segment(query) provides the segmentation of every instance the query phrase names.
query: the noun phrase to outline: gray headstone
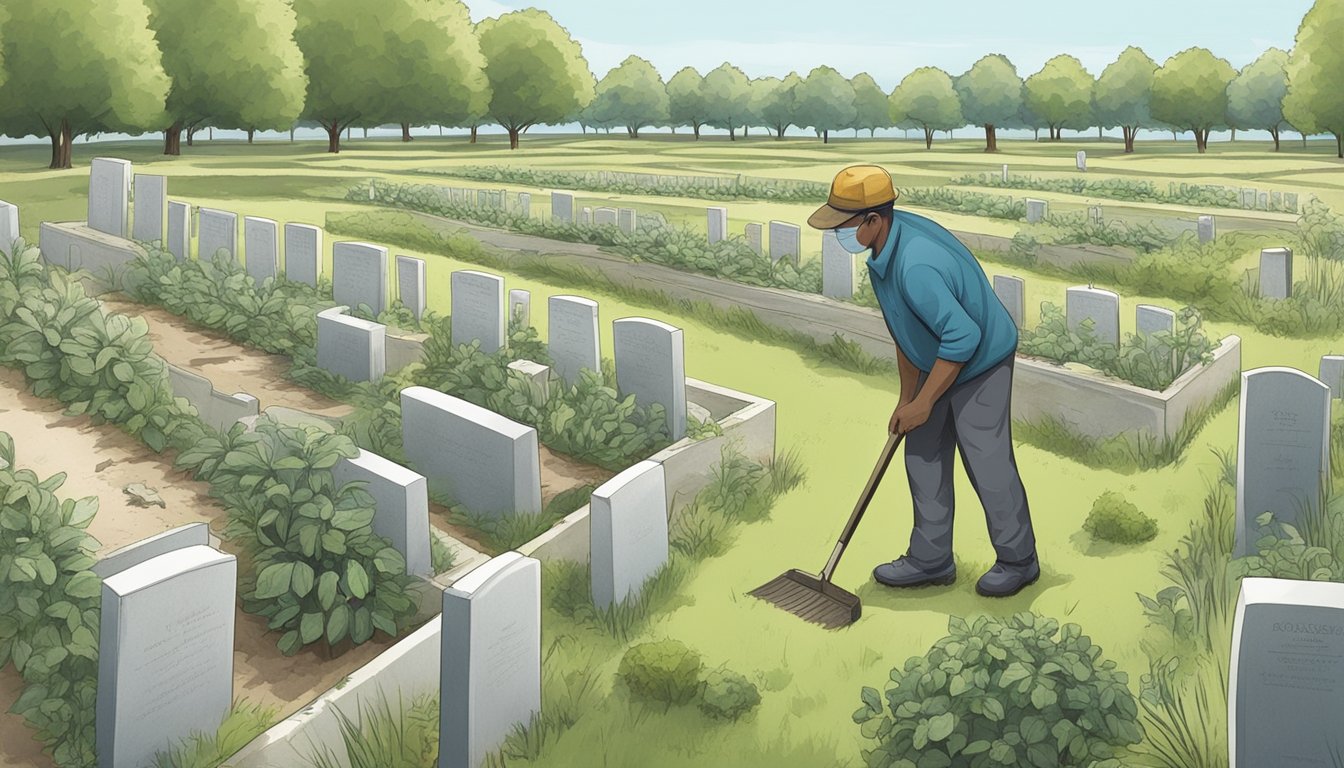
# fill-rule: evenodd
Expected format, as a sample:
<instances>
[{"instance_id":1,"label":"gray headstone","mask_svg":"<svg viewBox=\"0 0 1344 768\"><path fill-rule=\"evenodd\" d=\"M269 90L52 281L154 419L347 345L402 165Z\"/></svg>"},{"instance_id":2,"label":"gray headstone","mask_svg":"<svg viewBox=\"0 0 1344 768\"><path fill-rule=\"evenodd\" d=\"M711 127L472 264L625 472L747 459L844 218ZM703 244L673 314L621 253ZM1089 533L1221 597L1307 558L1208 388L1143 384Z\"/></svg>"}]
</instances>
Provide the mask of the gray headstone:
<instances>
[{"instance_id":1,"label":"gray headstone","mask_svg":"<svg viewBox=\"0 0 1344 768\"><path fill-rule=\"evenodd\" d=\"M801 228L795 225L779 221L770 221L769 226L769 253L772 263L777 263L780 259L791 258L797 266L800 256Z\"/></svg>"},{"instance_id":2,"label":"gray headstone","mask_svg":"<svg viewBox=\"0 0 1344 768\"><path fill-rule=\"evenodd\" d=\"M135 174L133 179L134 196L132 236L134 240L147 243L162 242L164 238L165 216L167 197L167 177L141 174Z\"/></svg>"},{"instance_id":3,"label":"gray headstone","mask_svg":"<svg viewBox=\"0 0 1344 768\"><path fill-rule=\"evenodd\" d=\"M510 323L521 328L531 327L530 304L530 291L514 289L509 291L509 306L508 315Z\"/></svg>"},{"instance_id":4,"label":"gray headstone","mask_svg":"<svg viewBox=\"0 0 1344 768\"><path fill-rule=\"evenodd\" d=\"M259 288L266 279L272 279L279 274L279 229L277 221L254 217L244 217L244 240L246 269L248 274L252 276Z\"/></svg>"},{"instance_id":5,"label":"gray headstone","mask_svg":"<svg viewBox=\"0 0 1344 768\"><path fill-rule=\"evenodd\" d=\"M1087 171L1087 156L1085 151L1078 151L1076 154L1076 168L1080 171Z\"/></svg>"},{"instance_id":6,"label":"gray headstone","mask_svg":"<svg viewBox=\"0 0 1344 768\"><path fill-rule=\"evenodd\" d=\"M166 244L166 249L180 261L190 257L190 233L191 207L188 203L177 201L169 201L167 214L168 234Z\"/></svg>"},{"instance_id":7,"label":"gray headstone","mask_svg":"<svg viewBox=\"0 0 1344 768\"><path fill-rule=\"evenodd\" d=\"M374 533L387 539L405 557L408 574L432 576L428 490L426 478L414 472L369 451L361 450L354 459L342 459L332 469L333 477L338 486L357 481L366 483L365 489L375 500L375 516L372 526Z\"/></svg>"},{"instance_id":8,"label":"gray headstone","mask_svg":"<svg viewBox=\"0 0 1344 768\"><path fill-rule=\"evenodd\" d=\"M1033 199L1026 199L1026 221L1029 223L1037 223L1045 220L1048 216L1048 202L1043 200Z\"/></svg>"},{"instance_id":9,"label":"gray headstone","mask_svg":"<svg viewBox=\"0 0 1344 768\"><path fill-rule=\"evenodd\" d=\"M321 273L321 255L323 243L323 231L315 226L296 223L287 223L284 228L285 243L284 258L285 275L288 280L307 284L316 287Z\"/></svg>"},{"instance_id":10,"label":"gray headstone","mask_svg":"<svg viewBox=\"0 0 1344 768\"><path fill-rule=\"evenodd\" d=\"M1286 299L1292 297L1293 283L1293 254L1292 249L1282 247L1261 250L1259 280L1261 295L1266 298L1277 299Z\"/></svg>"},{"instance_id":11,"label":"gray headstone","mask_svg":"<svg viewBox=\"0 0 1344 768\"><path fill-rule=\"evenodd\" d=\"M1139 335L1149 335L1160 332L1173 333L1175 326L1175 314L1172 310L1152 305L1141 304L1136 306L1136 330Z\"/></svg>"},{"instance_id":12,"label":"gray headstone","mask_svg":"<svg viewBox=\"0 0 1344 768\"><path fill-rule=\"evenodd\" d=\"M1020 329L1024 327L1025 313L1025 279L1015 276L994 275L993 280L993 290L1012 318L1016 327Z\"/></svg>"},{"instance_id":13,"label":"gray headstone","mask_svg":"<svg viewBox=\"0 0 1344 768\"><path fill-rule=\"evenodd\" d=\"M526 360L515 360L507 366L510 370L522 376L528 384L531 392L539 402L544 403L549 399L551 367Z\"/></svg>"},{"instance_id":14,"label":"gray headstone","mask_svg":"<svg viewBox=\"0 0 1344 768\"><path fill-rule=\"evenodd\" d=\"M1319 377L1322 382L1329 386L1334 399L1344 398L1344 356L1327 355L1321 358L1319 369Z\"/></svg>"},{"instance_id":15,"label":"gray headstone","mask_svg":"<svg viewBox=\"0 0 1344 768\"><path fill-rule=\"evenodd\" d=\"M539 514L541 509L540 457L536 430L466 401L425 387L409 387L401 391L403 440L406 456L413 467L427 478L431 492L446 495L469 512L479 515Z\"/></svg>"},{"instance_id":16,"label":"gray headstone","mask_svg":"<svg viewBox=\"0 0 1344 768\"><path fill-rule=\"evenodd\" d=\"M383 378L386 371L386 326L346 315L347 306L337 306L318 313L317 318L317 366L354 382L370 381L375 382Z\"/></svg>"},{"instance_id":17,"label":"gray headstone","mask_svg":"<svg viewBox=\"0 0 1344 768\"><path fill-rule=\"evenodd\" d=\"M454 346L479 341L481 350L487 354L493 354L505 346L507 338L505 283L504 278L496 275L470 270L459 270L451 273L451 298L452 342Z\"/></svg>"},{"instance_id":18,"label":"gray headstone","mask_svg":"<svg viewBox=\"0 0 1344 768\"><path fill-rule=\"evenodd\" d=\"M510 551L491 559L454 583L443 595L440 672L441 678L439 768L478 768L517 726L528 724L541 709L541 562Z\"/></svg>"},{"instance_id":19,"label":"gray headstone","mask_svg":"<svg viewBox=\"0 0 1344 768\"><path fill-rule=\"evenodd\" d=\"M762 238L762 225L759 223L748 223L745 227L744 233L748 244L756 255L763 255Z\"/></svg>"},{"instance_id":20,"label":"gray headstone","mask_svg":"<svg viewBox=\"0 0 1344 768\"><path fill-rule=\"evenodd\" d=\"M636 209L630 208L622 208L618 210L618 224L621 231L626 234L632 234L638 229L638 219Z\"/></svg>"},{"instance_id":21,"label":"gray headstone","mask_svg":"<svg viewBox=\"0 0 1344 768\"><path fill-rule=\"evenodd\" d=\"M91 229L124 238L128 235L128 218L129 202L132 180L132 165L130 161L111 158L94 158L91 163L88 205L88 225Z\"/></svg>"},{"instance_id":22,"label":"gray headstone","mask_svg":"<svg viewBox=\"0 0 1344 768\"><path fill-rule=\"evenodd\" d=\"M616 226L618 218L617 209L608 207L601 207L594 210L594 224L598 226Z\"/></svg>"},{"instance_id":23,"label":"gray headstone","mask_svg":"<svg viewBox=\"0 0 1344 768\"><path fill-rule=\"evenodd\" d=\"M1090 206L1088 210L1088 218L1090 222L1100 223L1104 221L1103 210L1102 206Z\"/></svg>"},{"instance_id":24,"label":"gray headstone","mask_svg":"<svg viewBox=\"0 0 1344 768\"><path fill-rule=\"evenodd\" d=\"M841 246L834 230L826 230L822 232L823 295L831 298L850 299L854 294L854 279L855 273L854 256Z\"/></svg>"},{"instance_id":25,"label":"gray headstone","mask_svg":"<svg viewBox=\"0 0 1344 768\"><path fill-rule=\"evenodd\" d=\"M592 211L592 207L583 207L581 212L580 223L585 226L591 226L593 222Z\"/></svg>"},{"instance_id":26,"label":"gray headstone","mask_svg":"<svg viewBox=\"0 0 1344 768\"><path fill-rule=\"evenodd\" d=\"M683 331L660 321L636 317L616 320L613 324L617 383L622 397L634 394L639 405L646 408L657 402L666 409L669 432L673 442L684 438L686 430L686 385Z\"/></svg>"},{"instance_id":27,"label":"gray headstone","mask_svg":"<svg viewBox=\"0 0 1344 768\"><path fill-rule=\"evenodd\" d=\"M0 252L12 255L13 244L20 236L18 207L5 201L0 201Z\"/></svg>"},{"instance_id":28,"label":"gray headstone","mask_svg":"<svg viewBox=\"0 0 1344 768\"><path fill-rule=\"evenodd\" d=\"M158 751L166 751L196 733L215 733L230 710L233 697L234 626L237 577L236 558L206 546L193 546L160 555L107 578L102 585L96 716L96 748L100 768L150 765Z\"/></svg>"},{"instance_id":29,"label":"gray headstone","mask_svg":"<svg viewBox=\"0 0 1344 768\"><path fill-rule=\"evenodd\" d=\"M1339 662L1344 656L1344 584L1323 582L1248 577L1242 580L1234 621L1228 688L1229 708L1229 768L1305 768L1339 765L1338 714L1344 707L1344 681Z\"/></svg>"},{"instance_id":30,"label":"gray headstone","mask_svg":"<svg viewBox=\"0 0 1344 768\"><path fill-rule=\"evenodd\" d=\"M1003 164L1001 170L1001 179L1002 183L1008 183L1010 176L1009 167L1007 164Z\"/></svg>"},{"instance_id":31,"label":"gray headstone","mask_svg":"<svg viewBox=\"0 0 1344 768\"><path fill-rule=\"evenodd\" d=\"M476 198L477 206L480 208L484 208L488 206L490 201L490 193L486 190L477 190Z\"/></svg>"},{"instance_id":32,"label":"gray headstone","mask_svg":"<svg viewBox=\"0 0 1344 768\"><path fill-rule=\"evenodd\" d=\"M709 207L706 209L707 215L708 243L713 244L726 239L728 222L727 211L725 207Z\"/></svg>"},{"instance_id":33,"label":"gray headstone","mask_svg":"<svg viewBox=\"0 0 1344 768\"><path fill-rule=\"evenodd\" d=\"M568 383L573 384L578 380L579 370L586 369L601 373L600 357L599 308L597 302L582 297L568 296L553 296L548 299L548 351L553 361L556 374Z\"/></svg>"},{"instance_id":34,"label":"gray headstone","mask_svg":"<svg viewBox=\"0 0 1344 768\"><path fill-rule=\"evenodd\" d=\"M591 591L595 605L605 608L639 594L645 582L665 565L669 556L666 479L663 465L653 461L642 461L623 471L594 491L590 503L590 543Z\"/></svg>"},{"instance_id":35,"label":"gray headstone","mask_svg":"<svg viewBox=\"0 0 1344 768\"><path fill-rule=\"evenodd\" d=\"M1273 210L1280 210L1282 207L1282 193L1278 191L1271 191L1270 196L1270 205Z\"/></svg>"},{"instance_id":36,"label":"gray headstone","mask_svg":"<svg viewBox=\"0 0 1344 768\"><path fill-rule=\"evenodd\" d=\"M1119 297L1115 292L1086 287L1071 287L1066 290L1066 316L1068 327L1076 331L1085 320L1091 319L1094 324L1095 337L1098 342L1118 346L1120 341L1119 324Z\"/></svg>"},{"instance_id":37,"label":"gray headstone","mask_svg":"<svg viewBox=\"0 0 1344 768\"><path fill-rule=\"evenodd\" d=\"M1289 212L1297 213L1299 209L1298 206L1298 193L1285 193L1284 198L1285 206Z\"/></svg>"},{"instance_id":38,"label":"gray headstone","mask_svg":"<svg viewBox=\"0 0 1344 768\"><path fill-rule=\"evenodd\" d=\"M523 192L518 194L517 203L517 214L524 218L530 218L531 194Z\"/></svg>"},{"instance_id":39,"label":"gray headstone","mask_svg":"<svg viewBox=\"0 0 1344 768\"><path fill-rule=\"evenodd\" d=\"M1269 207L1269 197L1267 193L1261 192L1258 196L1258 210L1267 210Z\"/></svg>"},{"instance_id":40,"label":"gray headstone","mask_svg":"<svg viewBox=\"0 0 1344 768\"><path fill-rule=\"evenodd\" d=\"M1263 535L1255 519L1266 512L1272 512L1279 522L1298 526L1303 511L1317 507L1319 493L1329 470L1329 450L1331 415L1331 395L1329 387L1307 374L1291 368L1262 368L1242 373L1238 443L1237 492L1235 528L1238 555L1254 553L1256 540Z\"/></svg>"},{"instance_id":41,"label":"gray headstone","mask_svg":"<svg viewBox=\"0 0 1344 768\"><path fill-rule=\"evenodd\" d=\"M199 208L197 259L210 262L220 250L227 252L228 259L237 260L237 217L235 213L206 208Z\"/></svg>"},{"instance_id":42,"label":"gray headstone","mask_svg":"<svg viewBox=\"0 0 1344 768\"><path fill-rule=\"evenodd\" d=\"M387 309L389 260L387 248L367 243L355 242L338 242L333 245L333 297L336 302L353 308L361 304L367 305L375 317Z\"/></svg>"},{"instance_id":43,"label":"gray headstone","mask_svg":"<svg viewBox=\"0 0 1344 768\"><path fill-rule=\"evenodd\" d=\"M421 259L398 255L396 259L398 290L398 298L412 313L417 320L422 320L425 311L427 301L426 292L426 263Z\"/></svg>"},{"instance_id":44,"label":"gray headstone","mask_svg":"<svg viewBox=\"0 0 1344 768\"><path fill-rule=\"evenodd\" d=\"M553 220L561 221L569 223L574 221L574 199L572 194L561 192L551 192L551 216Z\"/></svg>"},{"instance_id":45,"label":"gray headstone","mask_svg":"<svg viewBox=\"0 0 1344 768\"><path fill-rule=\"evenodd\" d=\"M1255 207L1256 197L1256 190L1244 188L1241 191L1241 201L1243 209L1252 209Z\"/></svg>"},{"instance_id":46,"label":"gray headstone","mask_svg":"<svg viewBox=\"0 0 1344 768\"><path fill-rule=\"evenodd\" d=\"M90 569L99 578L104 579L159 556L174 551L194 546L210 546L210 530L206 523L194 523L177 527L106 554L102 556Z\"/></svg>"},{"instance_id":47,"label":"gray headstone","mask_svg":"<svg viewBox=\"0 0 1344 768\"><path fill-rule=\"evenodd\" d=\"M1216 221L1214 216L1208 215L1200 215L1198 221L1198 239L1201 244L1206 244L1214 241L1216 237Z\"/></svg>"}]
</instances>

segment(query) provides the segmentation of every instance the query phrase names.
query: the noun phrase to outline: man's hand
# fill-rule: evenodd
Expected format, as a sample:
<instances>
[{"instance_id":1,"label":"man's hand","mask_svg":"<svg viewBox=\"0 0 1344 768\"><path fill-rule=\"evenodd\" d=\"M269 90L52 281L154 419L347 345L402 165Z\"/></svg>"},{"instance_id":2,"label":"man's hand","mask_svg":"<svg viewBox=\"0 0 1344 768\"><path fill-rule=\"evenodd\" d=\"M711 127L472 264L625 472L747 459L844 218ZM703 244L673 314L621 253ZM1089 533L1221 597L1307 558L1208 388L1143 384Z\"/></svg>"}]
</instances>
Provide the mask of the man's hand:
<instances>
[{"instance_id":1,"label":"man's hand","mask_svg":"<svg viewBox=\"0 0 1344 768\"><path fill-rule=\"evenodd\" d=\"M917 428L927 422L931 413L931 406L925 403L922 398L917 397L909 403L900 404L894 411L889 424L889 431L893 434L904 435Z\"/></svg>"}]
</instances>

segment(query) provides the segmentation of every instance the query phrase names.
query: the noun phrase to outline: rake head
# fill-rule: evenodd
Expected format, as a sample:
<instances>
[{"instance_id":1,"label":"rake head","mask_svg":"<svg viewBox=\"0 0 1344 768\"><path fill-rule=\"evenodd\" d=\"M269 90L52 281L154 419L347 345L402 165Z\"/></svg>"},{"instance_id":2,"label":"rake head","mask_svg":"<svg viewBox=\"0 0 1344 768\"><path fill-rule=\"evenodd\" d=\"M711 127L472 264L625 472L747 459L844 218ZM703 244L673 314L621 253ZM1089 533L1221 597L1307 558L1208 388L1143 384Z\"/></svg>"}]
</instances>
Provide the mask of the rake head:
<instances>
[{"instance_id":1,"label":"rake head","mask_svg":"<svg viewBox=\"0 0 1344 768\"><path fill-rule=\"evenodd\" d=\"M792 569L749 593L805 620L828 629L839 629L857 621L861 613L861 602L857 596L819 577L796 569Z\"/></svg>"}]
</instances>

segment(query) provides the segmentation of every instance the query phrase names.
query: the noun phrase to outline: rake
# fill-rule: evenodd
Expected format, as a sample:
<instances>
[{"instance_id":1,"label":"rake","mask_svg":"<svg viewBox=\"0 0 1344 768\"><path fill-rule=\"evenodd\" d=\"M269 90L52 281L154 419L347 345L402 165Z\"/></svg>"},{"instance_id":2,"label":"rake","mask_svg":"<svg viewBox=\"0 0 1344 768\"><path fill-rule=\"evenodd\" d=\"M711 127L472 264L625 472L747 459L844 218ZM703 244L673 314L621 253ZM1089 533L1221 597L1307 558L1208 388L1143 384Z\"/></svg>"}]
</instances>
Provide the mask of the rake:
<instances>
[{"instance_id":1,"label":"rake","mask_svg":"<svg viewBox=\"0 0 1344 768\"><path fill-rule=\"evenodd\" d=\"M837 629L854 623L861 616L861 601L857 596L834 585L831 579L841 557L846 549L903 437L899 435L891 435L827 563L819 576L792 569L749 593L805 620L829 629Z\"/></svg>"}]
</instances>

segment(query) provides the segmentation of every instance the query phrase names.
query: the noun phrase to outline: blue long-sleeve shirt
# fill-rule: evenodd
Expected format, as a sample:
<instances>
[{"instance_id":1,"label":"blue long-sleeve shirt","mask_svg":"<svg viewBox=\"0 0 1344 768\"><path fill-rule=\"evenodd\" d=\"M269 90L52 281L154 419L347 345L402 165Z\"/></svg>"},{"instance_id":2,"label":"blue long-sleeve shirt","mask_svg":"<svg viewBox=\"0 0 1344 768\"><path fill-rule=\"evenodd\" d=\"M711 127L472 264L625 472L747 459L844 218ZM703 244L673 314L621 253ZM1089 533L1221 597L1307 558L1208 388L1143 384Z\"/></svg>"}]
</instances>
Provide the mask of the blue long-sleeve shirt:
<instances>
[{"instance_id":1,"label":"blue long-sleeve shirt","mask_svg":"<svg viewBox=\"0 0 1344 768\"><path fill-rule=\"evenodd\" d=\"M995 292L977 260L959 240L940 225L924 217L896 209L890 235L881 251L867 259L871 282L891 336L909 361L922 371L929 372L938 358L965 365L956 379L957 384L980 375L1015 352L1019 336L1014 322Z\"/></svg>"}]
</instances>

